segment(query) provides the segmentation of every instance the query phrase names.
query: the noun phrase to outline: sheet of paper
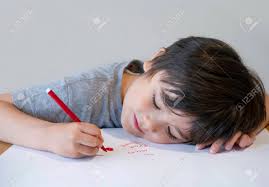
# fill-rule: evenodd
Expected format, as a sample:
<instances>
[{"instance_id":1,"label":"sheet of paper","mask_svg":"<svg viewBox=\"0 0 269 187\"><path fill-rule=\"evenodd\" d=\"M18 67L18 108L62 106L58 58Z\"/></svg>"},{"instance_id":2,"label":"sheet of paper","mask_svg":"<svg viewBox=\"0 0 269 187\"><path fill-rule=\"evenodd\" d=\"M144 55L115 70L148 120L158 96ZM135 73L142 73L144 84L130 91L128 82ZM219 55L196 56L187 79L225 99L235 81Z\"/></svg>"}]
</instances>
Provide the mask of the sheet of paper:
<instances>
[{"instance_id":1,"label":"sheet of paper","mask_svg":"<svg viewBox=\"0 0 269 187\"><path fill-rule=\"evenodd\" d=\"M208 153L208 149L200 151L196 151L194 146L181 144L167 145L154 144L142 139L130 135L121 129L103 129L103 134L105 141L105 146L113 147L115 151L109 152L98 151L98 156L80 159L73 159L65 158L49 153L25 148L17 146L13 146L0 156L0 187L16 186L20 187L39 186L60 186L71 187L75 186L108 187L112 186L119 187L139 187L144 186L155 187L176 186L174 187L204 186L208 187L235 186L267 186L269 181L268 177L269 169L269 134L267 130L262 131L257 137L255 144L245 150L226 152L214 155Z\"/></svg>"}]
</instances>

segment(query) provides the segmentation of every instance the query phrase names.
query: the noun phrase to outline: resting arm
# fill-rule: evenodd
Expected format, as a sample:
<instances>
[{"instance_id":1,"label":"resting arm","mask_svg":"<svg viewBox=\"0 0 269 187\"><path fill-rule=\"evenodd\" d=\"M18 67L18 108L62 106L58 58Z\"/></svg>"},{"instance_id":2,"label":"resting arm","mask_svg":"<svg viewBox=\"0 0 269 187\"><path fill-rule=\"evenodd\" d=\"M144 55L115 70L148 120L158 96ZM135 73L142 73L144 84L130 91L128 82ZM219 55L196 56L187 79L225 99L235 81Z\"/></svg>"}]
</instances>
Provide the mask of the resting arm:
<instances>
[{"instance_id":1,"label":"resting arm","mask_svg":"<svg viewBox=\"0 0 269 187\"><path fill-rule=\"evenodd\" d=\"M260 132L268 125L269 125L269 96L267 93L265 97L266 114L266 118L257 129L256 131L250 134L244 134L240 132L238 132L230 139L226 142L225 142L221 139L218 140L214 142L209 142L202 144L198 144L196 145L197 149L202 149L210 145L211 145L210 150L211 153L215 153L219 152L222 146L224 146L226 150L231 150L235 144L239 145L239 147L244 148L250 146L255 140L255 136Z\"/></svg>"}]
</instances>

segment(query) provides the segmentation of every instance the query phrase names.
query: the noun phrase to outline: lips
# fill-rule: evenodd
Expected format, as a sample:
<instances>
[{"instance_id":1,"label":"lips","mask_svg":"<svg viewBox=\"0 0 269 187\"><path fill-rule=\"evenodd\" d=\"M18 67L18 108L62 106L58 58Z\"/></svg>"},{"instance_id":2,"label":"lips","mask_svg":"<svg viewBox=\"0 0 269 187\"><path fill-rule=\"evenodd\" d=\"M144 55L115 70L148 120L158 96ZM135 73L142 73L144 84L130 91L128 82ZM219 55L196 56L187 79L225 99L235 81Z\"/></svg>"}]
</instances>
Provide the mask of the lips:
<instances>
[{"instance_id":1,"label":"lips","mask_svg":"<svg viewBox=\"0 0 269 187\"><path fill-rule=\"evenodd\" d=\"M141 132L142 134L143 132L139 126L139 123L137 119L135 113L134 116L134 124L135 128Z\"/></svg>"}]
</instances>

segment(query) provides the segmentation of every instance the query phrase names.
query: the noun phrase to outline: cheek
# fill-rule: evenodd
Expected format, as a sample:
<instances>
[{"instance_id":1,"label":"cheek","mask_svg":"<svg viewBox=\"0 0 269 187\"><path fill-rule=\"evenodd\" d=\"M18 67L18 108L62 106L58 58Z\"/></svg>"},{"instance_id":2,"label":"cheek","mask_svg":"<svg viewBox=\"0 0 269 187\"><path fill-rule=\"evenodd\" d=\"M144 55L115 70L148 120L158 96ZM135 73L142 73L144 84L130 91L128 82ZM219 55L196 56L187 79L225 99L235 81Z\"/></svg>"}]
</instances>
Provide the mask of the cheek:
<instances>
[{"instance_id":1,"label":"cheek","mask_svg":"<svg viewBox=\"0 0 269 187\"><path fill-rule=\"evenodd\" d=\"M146 137L145 135L145 139L146 139L152 142L160 144L167 144L171 143L170 139L165 136L166 135L162 133L164 132L161 132L157 134L147 133Z\"/></svg>"},{"instance_id":2,"label":"cheek","mask_svg":"<svg viewBox=\"0 0 269 187\"><path fill-rule=\"evenodd\" d=\"M124 105L125 109L129 108L130 109L137 112L141 112L152 107L151 104L151 98L150 94L152 94L152 93L149 87L144 85L142 81L140 82L134 83L128 90L125 97Z\"/></svg>"}]
</instances>

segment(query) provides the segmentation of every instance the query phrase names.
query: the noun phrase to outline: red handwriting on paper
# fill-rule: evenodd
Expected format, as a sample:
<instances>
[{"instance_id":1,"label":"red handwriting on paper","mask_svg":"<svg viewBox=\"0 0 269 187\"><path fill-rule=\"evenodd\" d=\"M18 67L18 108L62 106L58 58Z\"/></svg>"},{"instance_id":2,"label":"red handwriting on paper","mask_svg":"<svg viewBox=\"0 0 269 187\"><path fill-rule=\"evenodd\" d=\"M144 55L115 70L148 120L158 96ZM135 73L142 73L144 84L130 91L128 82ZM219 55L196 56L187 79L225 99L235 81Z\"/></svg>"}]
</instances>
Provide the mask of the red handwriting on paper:
<instances>
[{"instance_id":1,"label":"red handwriting on paper","mask_svg":"<svg viewBox=\"0 0 269 187\"><path fill-rule=\"evenodd\" d=\"M128 142L130 143L126 143L121 145L120 146L127 149L127 153L130 154L135 154L144 153L144 155L154 155L152 154L147 153L149 152L149 146L145 144L138 142Z\"/></svg>"}]
</instances>

